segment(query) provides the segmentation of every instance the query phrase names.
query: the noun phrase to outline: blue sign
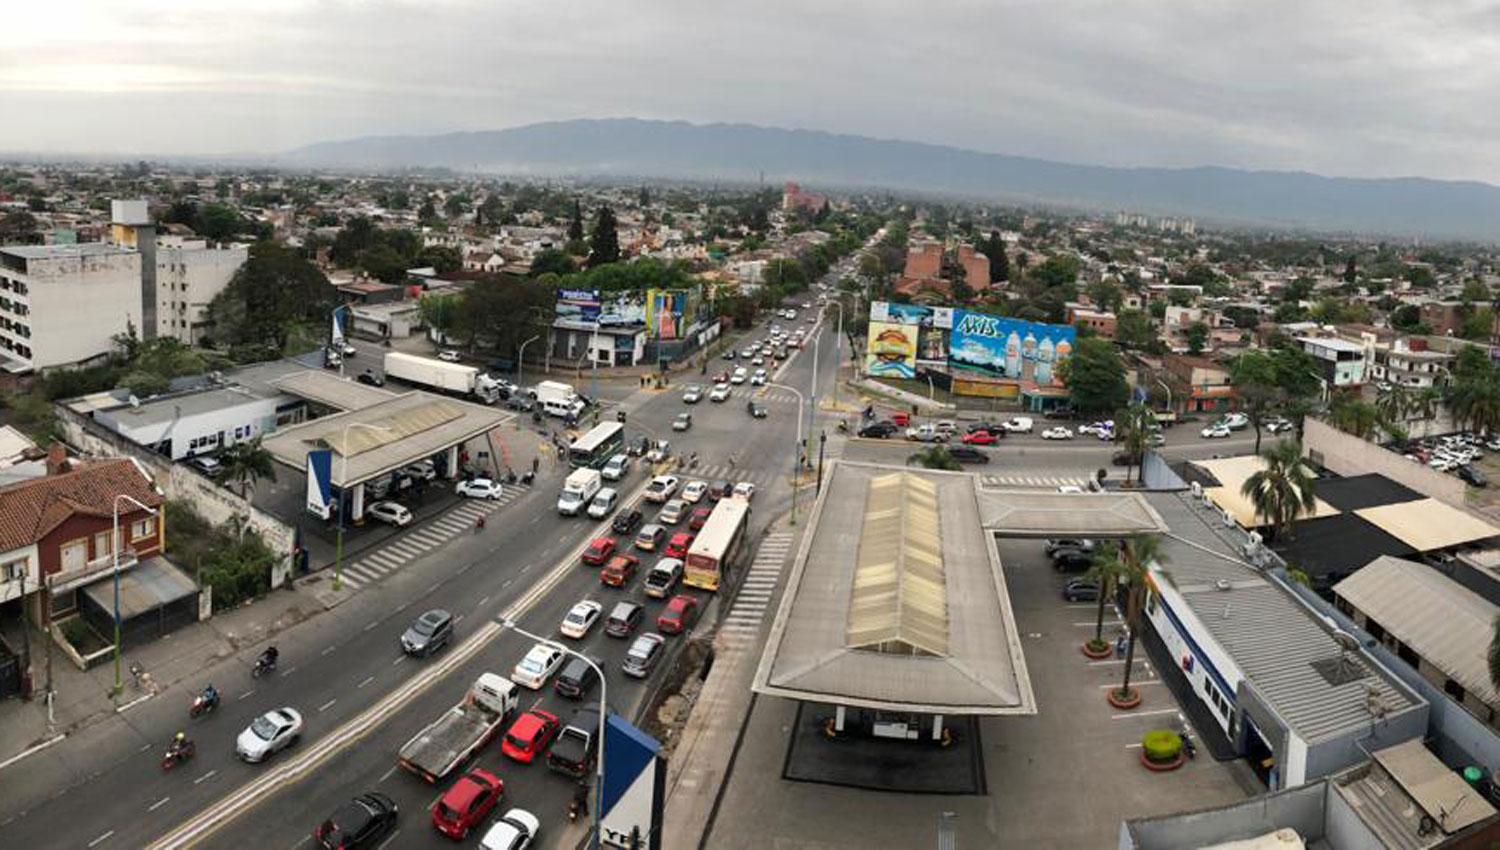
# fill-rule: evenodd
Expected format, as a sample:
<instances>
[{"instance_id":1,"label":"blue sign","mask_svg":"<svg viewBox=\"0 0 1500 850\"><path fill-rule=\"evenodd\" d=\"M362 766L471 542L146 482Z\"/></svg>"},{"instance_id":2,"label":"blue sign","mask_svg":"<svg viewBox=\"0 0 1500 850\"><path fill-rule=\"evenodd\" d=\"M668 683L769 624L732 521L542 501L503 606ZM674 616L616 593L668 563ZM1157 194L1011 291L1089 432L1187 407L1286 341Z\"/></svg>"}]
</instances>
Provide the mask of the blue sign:
<instances>
[{"instance_id":1,"label":"blue sign","mask_svg":"<svg viewBox=\"0 0 1500 850\"><path fill-rule=\"evenodd\" d=\"M659 757L660 743L616 714L607 716L604 743L605 773L599 795L600 839L604 846L624 848L638 847L642 850L659 850L665 793L665 761Z\"/></svg>"},{"instance_id":2,"label":"blue sign","mask_svg":"<svg viewBox=\"0 0 1500 850\"><path fill-rule=\"evenodd\" d=\"M1033 382L1040 385L1060 384L1055 369L1057 363L1068 358L1076 346L1076 330L1073 326L1038 323L955 309L948 354L949 364L953 370L978 373L986 376Z\"/></svg>"},{"instance_id":3,"label":"blue sign","mask_svg":"<svg viewBox=\"0 0 1500 850\"><path fill-rule=\"evenodd\" d=\"M332 451L328 449L308 451L306 458L306 470L307 486L306 491L307 511L325 520L332 516L332 488L331 483Z\"/></svg>"}]
</instances>

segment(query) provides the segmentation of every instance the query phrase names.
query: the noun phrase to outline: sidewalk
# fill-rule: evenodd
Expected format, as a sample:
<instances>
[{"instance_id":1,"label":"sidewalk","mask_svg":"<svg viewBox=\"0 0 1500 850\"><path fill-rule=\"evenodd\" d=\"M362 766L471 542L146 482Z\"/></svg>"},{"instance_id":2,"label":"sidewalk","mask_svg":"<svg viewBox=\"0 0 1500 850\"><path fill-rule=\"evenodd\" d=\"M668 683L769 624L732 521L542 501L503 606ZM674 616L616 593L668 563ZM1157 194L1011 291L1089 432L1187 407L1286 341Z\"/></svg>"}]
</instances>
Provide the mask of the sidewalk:
<instances>
[{"instance_id":1,"label":"sidewalk","mask_svg":"<svg viewBox=\"0 0 1500 850\"><path fill-rule=\"evenodd\" d=\"M260 601L214 615L211 619L184 627L150 643L126 648L121 656L121 675L124 687L118 703L124 707L188 680L193 691L202 685L204 671L227 658L325 610L337 596L330 596L332 590L315 592L276 590ZM0 702L0 763L61 734L72 734L115 714L115 704L109 693L114 681L114 664L108 663L81 672L59 649L53 648L54 723L50 731L44 698L46 635L34 630L31 637L36 694L31 702L15 699ZM128 670L132 663L139 663L145 672L138 686Z\"/></svg>"}]
</instances>

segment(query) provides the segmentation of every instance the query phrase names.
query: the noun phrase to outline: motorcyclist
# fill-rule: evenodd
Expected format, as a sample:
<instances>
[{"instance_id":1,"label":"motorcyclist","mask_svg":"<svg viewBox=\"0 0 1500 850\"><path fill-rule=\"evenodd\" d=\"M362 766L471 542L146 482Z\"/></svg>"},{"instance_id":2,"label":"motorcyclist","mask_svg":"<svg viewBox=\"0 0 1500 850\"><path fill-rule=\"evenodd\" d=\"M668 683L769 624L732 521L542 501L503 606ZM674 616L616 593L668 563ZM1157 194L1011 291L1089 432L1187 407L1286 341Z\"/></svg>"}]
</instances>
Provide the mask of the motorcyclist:
<instances>
[{"instance_id":1,"label":"motorcyclist","mask_svg":"<svg viewBox=\"0 0 1500 850\"><path fill-rule=\"evenodd\" d=\"M583 817L587 817L588 799L589 787L585 782L580 781L575 784L573 797L570 806L570 811L576 812L576 816Z\"/></svg>"},{"instance_id":2,"label":"motorcyclist","mask_svg":"<svg viewBox=\"0 0 1500 850\"><path fill-rule=\"evenodd\" d=\"M259 659L263 666L272 667L276 665L279 655L278 649L273 644L265 649Z\"/></svg>"},{"instance_id":3,"label":"motorcyclist","mask_svg":"<svg viewBox=\"0 0 1500 850\"><path fill-rule=\"evenodd\" d=\"M220 694L210 682L202 691L201 698L205 706L216 706L219 702Z\"/></svg>"},{"instance_id":4,"label":"motorcyclist","mask_svg":"<svg viewBox=\"0 0 1500 850\"><path fill-rule=\"evenodd\" d=\"M186 737L185 732L179 730L176 734L169 749L169 755L176 757L182 757L187 751L191 744L190 740Z\"/></svg>"}]
</instances>

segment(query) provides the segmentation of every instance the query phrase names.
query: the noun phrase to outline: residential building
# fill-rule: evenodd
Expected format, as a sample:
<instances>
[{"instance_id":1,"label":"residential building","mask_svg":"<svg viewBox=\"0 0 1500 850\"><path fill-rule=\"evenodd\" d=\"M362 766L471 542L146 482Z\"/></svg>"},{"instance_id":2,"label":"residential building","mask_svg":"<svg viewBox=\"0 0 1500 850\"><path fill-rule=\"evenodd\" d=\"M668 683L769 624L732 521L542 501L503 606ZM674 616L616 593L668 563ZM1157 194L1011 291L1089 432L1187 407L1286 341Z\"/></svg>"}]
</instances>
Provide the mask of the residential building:
<instances>
[{"instance_id":1,"label":"residential building","mask_svg":"<svg viewBox=\"0 0 1500 850\"><path fill-rule=\"evenodd\" d=\"M1364 344L1333 337L1317 337L1303 336L1295 338L1300 346L1318 362L1319 380L1323 383L1325 394L1335 389L1361 386L1367 381L1367 348Z\"/></svg>"},{"instance_id":2,"label":"residential building","mask_svg":"<svg viewBox=\"0 0 1500 850\"><path fill-rule=\"evenodd\" d=\"M1399 338L1388 346L1375 348L1370 368L1370 380L1412 388L1422 389L1443 385L1456 358L1456 354L1430 349L1424 337Z\"/></svg>"},{"instance_id":3,"label":"residential building","mask_svg":"<svg viewBox=\"0 0 1500 850\"><path fill-rule=\"evenodd\" d=\"M797 183L789 181L785 183L782 204L783 211L789 213L799 209L814 213L823 209L828 203L827 197L821 194L803 191Z\"/></svg>"},{"instance_id":4,"label":"residential building","mask_svg":"<svg viewBox=\"0 0 1500 850\"><path fill-rule=\"evenodd\" d=\"M1101 310L1080 304L1070 303L1066 305L1065 320L1068 324L1085 327L1089 329L1099 336L1109 339L1115 338L1117 317L1113 312Z\"/></svg>"},{"instance_id":5,"label":"residential building","mask_svg":"<svg viewBox=\"0 0 1500 850\"><path fill-rule=\"evenodd\" d=\"M1162 358L1163 374L1158 377L1169 387L1171 400L1169 406L1180 413L1230 411L1237 403L1237 394L1231 383L1228 366L1206 356L1171 353Z\"/></svg>"},{"instance_id":6,"label":"residential building","mask_svg":"<svg viewBox=\"0 0 1500 850\"><path fill-rule=\"evenodd\" d=\"M207 309L209 304L229 283L237 271L248 259L248 247L210 248L206 241L162 236L156 247L156 336L175 338L189 346L198 344L208 325Z\"/></svg>"},{"instance_id":7,"label":"residential building","mask_svg":"<svg viewBox=\"0 0 1500 850\"><path fill-rule=\"evenodd\" d=\"M89 363L107 356L114 347L113 338L131 326L142 329L142 253L114 244L88 243L72 245L18 246L0 248L0 368L15 375Z\"/></svg>"},{"instance_id":8,"label":"residential building","mask_svg":"<svg viewBox=\"0 0 1500 850\"><path fill-rule=\"evenodd\" d=\"M944 247L941 242L927 241L925 242L913 242L908 249L903 275L904 278L919 279L935 279L941 277L944 254Z\"/></svg>"}]
</instances>

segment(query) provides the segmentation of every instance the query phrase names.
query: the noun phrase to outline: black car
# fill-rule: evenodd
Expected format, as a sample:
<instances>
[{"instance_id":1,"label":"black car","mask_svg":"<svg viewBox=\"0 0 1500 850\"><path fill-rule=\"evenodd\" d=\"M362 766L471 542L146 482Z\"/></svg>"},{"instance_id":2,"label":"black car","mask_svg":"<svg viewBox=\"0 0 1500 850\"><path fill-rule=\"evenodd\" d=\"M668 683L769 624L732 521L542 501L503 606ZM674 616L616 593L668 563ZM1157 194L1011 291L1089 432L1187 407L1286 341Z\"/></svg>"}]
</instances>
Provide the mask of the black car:
<instances>
[{"instance_id":1,"label":"black car","mask_svg":"<svg viewBox=\"0 0 1500 850\"><path fill-rule=\"evenodd\" d=\"M883 439L891 436L897 433L898 429L896 425L889 421L880 421L862 427L858 432L859 437Z\"/></svg>"},{"instance_id":2,"label":"black car","mask_svg":"<svg viewBox=\"0 0 1500 850\"><path fill-rule=\"evenodd\" d=\"M594 667L582 658L571 657L554 679L554 690L558 695L571 699L580 699L588 693L597 681L597 674ZM596 659L597 664L604 663Z\"/></svg>"},{"instance_id":3,"label":"black car","mask_svg":"<svg viewBox=\"0 0 1500 850\"><path fill-rule=\"evenodd\" d=\"M1055 569L1063 572L1078 571L1087 569L1092 565L1094 557L1092 552L1076 548L1066 547L1054 551L1051 555Z\"/></svg>"},{"instance_id":4,"label":"black car","mask_svg":"<svg viewBox=\"0 0 1500 850\"><path fill-rule=\"evenodd\" d=\"M359 795L336 810L333 815L318 826L313 834L318 846L327 850L357 850L361 848L373 848L395 829L398 813L396 804L387 796L378 792L368 792Z\"/></svg>"},{"instance_id":5,"label":"black car","mask_svg":"<svg viewBox=\"0 0 1500 850\"><path fill-rule=\"evenodd\" d=\"M360 383L377 387L384 386L384 378L369 369L367 369L355 378Z\"/></svg>"},{"instance_id":6,"label":"black car","mask_svg":"<svg viewBox=\"0 0 1500 850\"><path fill-rule=\"evenodd\" d=\"M734 487L733 483L727 480L719 480L712 483L709 487L707 494L711 501L717 502L724 498L728 498L732 496Z\"/></svg>"},{"instance_id":7,"label":"black car","mask_svg":"<svg viewBox=\"0 0 1500 850\"><path fill-rule=\"evenodd\" d=\"M1062 595L1067 602L1090 602L1098 600L1100 591L1098 583L1091 579L1080 579L1069 580L1063 588Z\"/></svg>"},{"instance_id":8,"label":"black car","mask_svg":"<svg viewBox=\"0 0 1500 850\"><path fill-rule=\"evenodd\" d=\"M1487 486L1487 480L1480 470L1469 464L1464 464L1457 467L1455 471L1458 477L1469 485L1482 488Z\"/></svg>"},{"instance_id":9,"label":"black car","mask_svg":"<svg viewBox=\"0 0 1500 850\"><path fill-rule=\"evenodd\" d=\"M752 401L749 404L748 411L752 418L764 418L768 415L765 407Z\"/></svg>"},{"instance_id":10,"label":"black car","mask_svg":"<svg viewBox=\"0 0 1500 850\"><path fill-rule=\"evenodd\" d=\"M986 464L990 462L990 456L979 449L968 446L956 446L949 449L950 456L962 463L969 463Z\"/></svg>"},{"instance_id":11,"label":"black car","mask_svg":"<svg viewBox=\"0 0 1500 850\"><path fill-rule=\"evenodd\" d=\"M406 654L416 656L428 656L449 643L453 635L453 616L447 610L433 609L421 614L403 634L400 639L401 647Z\"/></svg>"},{"instance_id":12,"label":"black car","mask_svg":"<svg viewBox=\"0 0 1500 850\"><path fill-rule=\"evenodd\" d=\"M640 525L643 519L643 512L636 507L629 510L617 513L611 524L612 530L618 534L628 534L634 531L636 527Z\"/></svg>"}]
</instances>

